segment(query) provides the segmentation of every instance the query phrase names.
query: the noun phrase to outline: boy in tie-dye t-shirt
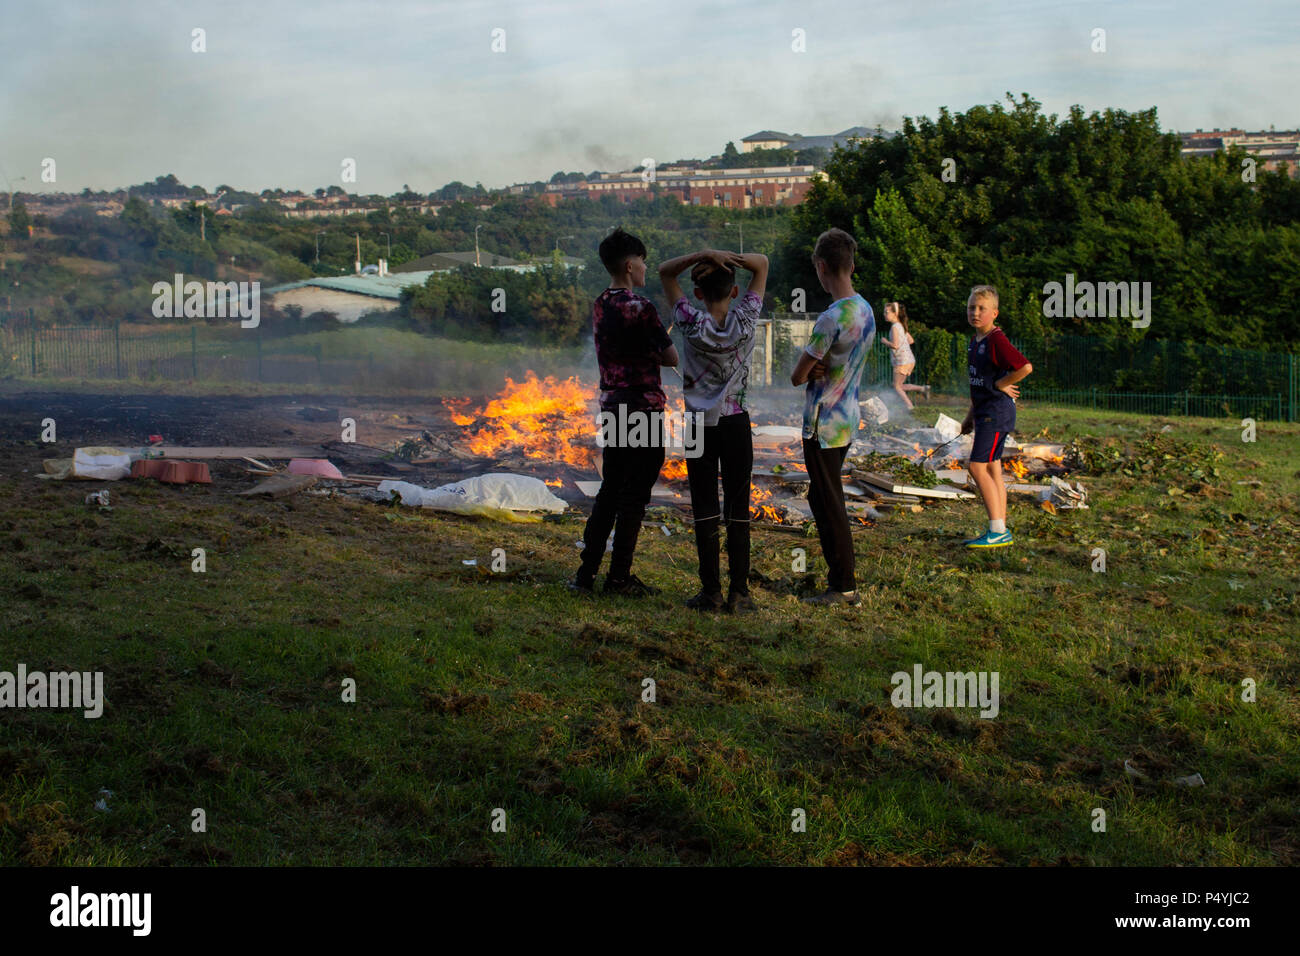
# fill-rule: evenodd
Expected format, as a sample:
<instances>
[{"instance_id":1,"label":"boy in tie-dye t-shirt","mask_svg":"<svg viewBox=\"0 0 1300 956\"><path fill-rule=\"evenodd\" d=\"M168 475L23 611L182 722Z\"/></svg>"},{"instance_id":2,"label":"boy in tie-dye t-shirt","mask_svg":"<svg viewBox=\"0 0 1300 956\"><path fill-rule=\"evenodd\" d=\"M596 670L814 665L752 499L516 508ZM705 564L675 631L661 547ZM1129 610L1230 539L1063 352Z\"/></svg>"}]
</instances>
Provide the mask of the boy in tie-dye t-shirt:
<instances>
[{"instance_id":1,"label":"boy in tie-dye t-shirt","mask_svg":"<svg viewBox=\"0 0 1300 956\"><path fill-rule=\"evenodd\" d=\"M854 549L840 477L843 464L859 424L859 382L874 338L875 324L871 306L854 290L852 280L857 242L844 230L830 229L818 238L812 259L820 282L834 300L817 318L810 340L792 374L793 385L806 385L803 430L803 453L809 477L808 499L828 569L828 590L810 601L822 604L862 604L856 590Z\"/></svg>"},{"instance_id":2,"label":"boy in tie-dye t-shirt","mask_svg":"<svg viewBox=\"0 0 1300 956\"><path fill-rule=\"evenodd\" d=\"M818 316L805 351L825 367L825 376L809 381L806 390L802 437L806 440L815 440L822 449L847 448L857 431L860 417L859 383L875 334L874 315L870 305L859 293L837 300Z\"/></svg>"}]
</instances>

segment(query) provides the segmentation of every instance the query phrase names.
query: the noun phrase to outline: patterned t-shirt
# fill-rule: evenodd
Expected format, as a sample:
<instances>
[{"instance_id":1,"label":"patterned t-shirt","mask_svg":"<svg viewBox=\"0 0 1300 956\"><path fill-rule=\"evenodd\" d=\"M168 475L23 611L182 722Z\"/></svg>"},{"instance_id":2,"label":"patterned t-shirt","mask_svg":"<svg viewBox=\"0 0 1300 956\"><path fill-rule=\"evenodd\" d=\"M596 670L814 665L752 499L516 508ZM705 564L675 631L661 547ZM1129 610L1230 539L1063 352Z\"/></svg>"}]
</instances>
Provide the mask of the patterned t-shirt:
<instances>
[{"instance_id":1,"label":"patterned t-shirt","mask_svg":"<svg viewBox=\"0 0 1300 956\"><path fill-rule=\"evenodd\" d=\"M683 384L685 404L688 411L703 413L705 426L715 426L720 417L741 413L746 410L745 399L756 324L762 305L762 298L747 290L730 308L720 329L711 313L691 306L683 295L674 306L674 319L684 335Z\"/></svg>"},{"instance_id":2,"label":"patterned t-shirt","mask_svg":"<svg viewBox=\"0 0 1300 956\"><path fill-rule=\"evenodd\" d=\"M870 305L862 296L855 293L852 297L835 300L816 320L805 353L826 363L828 372L825 378L809 381L806 388L803 434L804 439L817 439L821 448L847 447L852 441L858 427L860 414L858 388L861 376L874 339L875 331L874 315Z\"/></svg>"},{"instance_id":3,"label":"patterned t-shirt","mask_svg":"<svg viewBox=\"0 0 1300 956\"><path fill-rule=\"evenodd\" d=\"M623 403L631 410L664 410L665 402L658 355L672 344L651 301L629 289L607 288L595 301L593 307L593 324L596 354L600 372L600 407L608 411Z\"/></svg>"}]
</instances>

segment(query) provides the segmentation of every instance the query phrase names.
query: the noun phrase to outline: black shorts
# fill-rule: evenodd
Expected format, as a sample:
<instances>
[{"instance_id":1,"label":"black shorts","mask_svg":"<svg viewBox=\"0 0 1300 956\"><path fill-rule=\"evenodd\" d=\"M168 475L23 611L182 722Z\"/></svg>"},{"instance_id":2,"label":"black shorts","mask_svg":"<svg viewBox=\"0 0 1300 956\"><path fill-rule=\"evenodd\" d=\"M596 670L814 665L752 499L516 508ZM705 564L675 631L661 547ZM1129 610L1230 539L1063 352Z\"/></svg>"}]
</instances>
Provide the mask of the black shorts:
<instances>
[{"instance_id":1,"label":"black shorts","mask_svg":"<svg viewBox=\"0 0 1300 956\"><path fill-rule=\"evenodd\" d=\"M989 462L1001 460L1006 439L1011 431L994 416L976 414L972 447L969 460L973 462Z\"/></svg>"}]
</instances>

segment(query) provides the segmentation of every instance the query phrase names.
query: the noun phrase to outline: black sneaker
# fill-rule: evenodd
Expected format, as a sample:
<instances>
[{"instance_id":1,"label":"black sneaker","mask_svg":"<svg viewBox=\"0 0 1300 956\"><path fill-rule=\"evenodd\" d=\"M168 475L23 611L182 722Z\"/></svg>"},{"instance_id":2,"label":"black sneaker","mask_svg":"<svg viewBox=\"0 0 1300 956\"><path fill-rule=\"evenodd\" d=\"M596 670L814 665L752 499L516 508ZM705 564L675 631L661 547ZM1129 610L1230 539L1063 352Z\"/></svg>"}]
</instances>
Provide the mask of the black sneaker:
<instances>
[{"instance_id":1,"label":"black sneaker","mask_svg":"<svg viewBox=\"0 0 1300 956\"><path fill-rule=\"evenodd\" d=\"M731 592L728 597L727 604L729 611L734 614L739 613L751 613L755 611L756 607L751 597L748 593L736 592Z\"/></svg>"},{"instance_id":2,"label":"black sneaker","mask_svg":"<svg viewBox=\"0 0 1300 956\"><path fill-rule=\"evenodd\" d=\"M856 590L848 592L842 592L828 589L820 595L804 598L805 603L820 605L832 605L859 606L863 603Z\"/></svg>"},{"instance_id":3,"label":"black sneaker","mask_svg":"<svg viewBox=\"0 0 1300 956\"><path fill-rule=\"evenodd\" d=\"M632 597L642 597L660 594L659 589L646 584L634 575L630 574L626 579L616 580L606 577L602 590L602 594L609 594Z\"/></svg>"},{"instance_id":4,"label":"black sneaker","mask_svg":"<svg viewBox=\"0 0 1300 956\"><path fill-rule=\"evenodd\" d=\"M685 606L692 609L703 611L717 611L722 609L727 605L720 592L708 593L702 591L685 602Z\"/></svg>"}]
</instances>

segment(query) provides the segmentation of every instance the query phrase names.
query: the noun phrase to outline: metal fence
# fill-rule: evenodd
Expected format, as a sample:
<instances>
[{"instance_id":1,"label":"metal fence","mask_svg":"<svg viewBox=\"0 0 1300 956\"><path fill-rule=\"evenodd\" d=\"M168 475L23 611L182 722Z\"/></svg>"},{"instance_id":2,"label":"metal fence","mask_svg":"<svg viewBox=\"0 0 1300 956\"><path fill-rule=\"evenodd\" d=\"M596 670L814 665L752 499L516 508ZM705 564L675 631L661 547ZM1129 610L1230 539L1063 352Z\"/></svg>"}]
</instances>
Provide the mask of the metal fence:
<instances>
[{"instance_id":1,"label":"metal fence","mask_svg":"<svg viewBox=\"0 0 1300 956\"><path fill-rule=\"evenodd\" d=\"M0 314L0 377L305 384L345 382L366 387L422 388L432 382L451 388L473 388L480 373L464 361L418 359L384 353L325 358L319 340L201 324L181 328L132 323L71 327L42 327L28 314ZM1034 364L1034 373L1021 388L1022 398L1110 410L1169 415L1226 416L1296 421L1298 409L1297 355L1211 345L1151 340L1129 345L1090 337L1062 335L1040 340L1011 340ZM966 337L937 328L915 332L916 368L909 380L951 394L966 394ZM815 316L778 314L763 322L756 345L752 381L757 385L774 384L788 375L811 330ZM888 349L878 344L869 356L864 382L878 387L893 381ZM540 375L562 371L560 351L549 369L544 349L530 357Z\"/></svg>"},{"instance_id":2,"label":"metal fence","mask_svg":"<svg viewBox=\"0 0 1300 956\"><path fill-rule=\"evenodd\" d=\"M1254 417L1263 420L1296 421L1300 405L1297 354L1243 349L1230 346L1156 340L1126 343L1084 336L1058 335L1043 339L1010 339L1031 362L1035 370L1021 387L1022 398L1109 410L1171 415ZM909 382L932 385L936 391L965 395L967 388L966 336L939 329L917 330L913 350L918 361ZM789 369L806 342L815 316L798 314L774 315L774 377ZM874 386L892 384L889 350L879 343L872 351L863 381Z\"/></svg>"},{"instance_id":3,"label":"metal fence","mask_svg":"<svg viewBox=\"0 0 1300 956\"><path fill-rule=\"evenodd\" d=\"M322 344L333 332L313 335L273 335L260 328L246 331L236 325L211 326L202 323L182 328L123 322L105 326L41 327L24 320L21 324L0 325L0 378L72 380L128 380L138 382L194 382L210 384L264 384L345 386L375 390L410 389L471 392L500 387L499 373L521 376L530 367L540 375L570 374L575 358L572 350L535 350L520 358L515 352L497 359L490 368L453 355L410 355L388 349L358 351L348 355L329 354Z\"/></svg>"}]
</instances>

